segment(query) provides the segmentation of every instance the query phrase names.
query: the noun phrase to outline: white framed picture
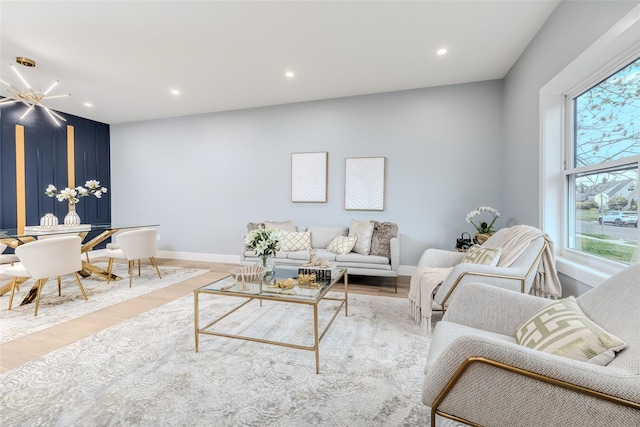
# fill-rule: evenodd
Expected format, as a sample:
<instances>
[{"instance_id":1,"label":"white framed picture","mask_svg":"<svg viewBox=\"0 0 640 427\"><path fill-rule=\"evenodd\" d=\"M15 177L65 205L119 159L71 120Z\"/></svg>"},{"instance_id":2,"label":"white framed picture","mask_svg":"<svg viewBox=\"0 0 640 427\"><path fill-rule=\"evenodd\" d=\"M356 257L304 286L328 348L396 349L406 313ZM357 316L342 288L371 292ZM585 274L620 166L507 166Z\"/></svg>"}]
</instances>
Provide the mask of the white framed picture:
<instances>
[{"instance_id":1,"label":"white framed picture","mask_svg":"<svg viewBox=\"0 0 640 427\"><path fill-rule=\"evenodd\" d=\"M365 158L345 158L345 210L384 210L385 188L385 177L386 157L367 157Z\"/></svg>"},{"instance_id":2,"label":"white framed picture","mask_svg":"<svg viewBox=\"0 0 640 427\"><path fill-rule=\"evenodd\" d=\"M291 158L291 201L295 203L322 203L327 202L327 181L328 159L328 152L311 152L307 153L292 153Z\"/></svg>"}]
</instances>

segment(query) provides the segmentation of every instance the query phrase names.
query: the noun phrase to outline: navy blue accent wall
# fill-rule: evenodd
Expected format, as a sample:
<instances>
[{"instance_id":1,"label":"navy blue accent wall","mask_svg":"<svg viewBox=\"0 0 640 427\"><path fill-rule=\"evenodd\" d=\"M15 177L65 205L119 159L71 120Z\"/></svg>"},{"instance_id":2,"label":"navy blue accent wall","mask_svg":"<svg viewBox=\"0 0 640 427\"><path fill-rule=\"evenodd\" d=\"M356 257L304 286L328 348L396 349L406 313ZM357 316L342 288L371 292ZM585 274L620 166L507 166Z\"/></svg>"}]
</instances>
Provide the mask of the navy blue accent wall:
<instances>
[{"instance_id":1,"label":"navy blue accent wall","mask_svg":"<svg viewBox=\"0 0 640 427\"><path fill-rule=\"evenodd\" d=\"M67 125L74 125L75 143L75 186L82 185L89 179L99 180L102 185L110 189L110 125L71 115L60 113L67 121L61 122L61 126L56 126L44 110L36 108L23 120L19 120L27 107L19 104L0 107L0 195L2 203L0 207L0 228L15 228L17 224L16 201L15 124L24 125L25 153L26 218L27 225L38 225L40 217L49 212L55 213L61 224L68 210L67 204L45 195L44 190L50 184L54 184L58 189L67 187ZM90 196L82 198L75 208L84 223L107 223L111 221L110 192L100 199Z\"/></svg>"}]
</instances>

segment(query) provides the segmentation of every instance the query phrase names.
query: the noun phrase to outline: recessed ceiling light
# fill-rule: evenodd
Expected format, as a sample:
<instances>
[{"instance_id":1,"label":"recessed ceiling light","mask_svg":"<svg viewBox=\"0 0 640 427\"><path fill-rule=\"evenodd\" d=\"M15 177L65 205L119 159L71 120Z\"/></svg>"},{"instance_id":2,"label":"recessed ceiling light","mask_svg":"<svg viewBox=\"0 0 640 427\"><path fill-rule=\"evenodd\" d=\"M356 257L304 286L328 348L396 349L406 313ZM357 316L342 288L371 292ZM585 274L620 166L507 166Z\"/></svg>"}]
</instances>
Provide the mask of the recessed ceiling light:
<instances>
[{"instance_id":1,"label":"recessed ceiling light","mask_svg":"<svg viewBox=\"0 0 640 427\"><path fill-rule=\"evenodd\" d=\"M83 105L87 107L93 107L93 104L89 102L84 102Z\"/></svg>"},{"instance_id":2,"label":"recessed ceiling light","mask_svg":"<svg viewBox=\"0 0 640 427\"><path fill-rule=\"evenodd\" d=\"M296 75L293 72L289 71L288 70L285 74L286 77L288 78L292 78Z\"/></svg>"},{"instance_id":3,"label":"recessed ceiling light","mask_svg":"<svg viewBox=\"0 0 640 427\"><path fill-rule=\"evenodd\" d=\"M447 53L447 49L443 48L442 48L438 50L437 49L437 54L439 55L443 55Z\"/></svg>"},{"instance_id":4,"label":"recessed ceiling light","mask_svg":"<svg viewBox=\"0 0 640 427\"><path fill-rule=\"evenodd\" d=\"M180 95L180 91L176 89L171 89L171 93L174 95Z\"/></svg>"}]
</instances>

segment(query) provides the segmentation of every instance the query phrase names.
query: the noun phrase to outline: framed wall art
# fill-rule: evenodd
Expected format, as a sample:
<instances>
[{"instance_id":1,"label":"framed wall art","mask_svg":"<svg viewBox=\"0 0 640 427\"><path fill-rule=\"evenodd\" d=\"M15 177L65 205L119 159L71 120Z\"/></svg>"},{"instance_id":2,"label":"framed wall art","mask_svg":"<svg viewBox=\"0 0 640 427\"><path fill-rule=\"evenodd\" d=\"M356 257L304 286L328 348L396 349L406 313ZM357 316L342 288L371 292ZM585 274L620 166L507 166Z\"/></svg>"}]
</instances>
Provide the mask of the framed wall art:
<instances>
[{"instance_id":1,"label":"framed wall art","mask_svg":"<svg viewBox=\"0 0 640 427\"><path fill-rule=\"evenodd\" d=\"M384 210L385 188L385 175L386 157L368 157L366 158L345 158L345 210Z\"/></svg>"},{"instance_id":2,"label":"framed wall art","mask_svg":"<svg viewBox=\"0 0 640 427\"><path fill-rule=\"evenodd\" d=\"M292 153L291 158L291 201L297 203L307 202L314 203L320 203L327 202L327 184L328 152L312 152L310 153Z\"/></svg>"}]
</instances>

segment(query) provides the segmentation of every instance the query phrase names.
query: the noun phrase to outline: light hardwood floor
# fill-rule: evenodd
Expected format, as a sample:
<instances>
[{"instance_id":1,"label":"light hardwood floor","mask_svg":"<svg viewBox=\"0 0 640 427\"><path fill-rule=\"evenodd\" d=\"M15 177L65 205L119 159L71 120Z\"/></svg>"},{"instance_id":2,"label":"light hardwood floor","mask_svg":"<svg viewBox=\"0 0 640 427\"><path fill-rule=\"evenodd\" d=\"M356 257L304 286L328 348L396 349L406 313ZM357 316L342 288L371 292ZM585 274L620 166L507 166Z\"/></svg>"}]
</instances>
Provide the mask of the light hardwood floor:
<instances>
[{"instance_id":1,"label":"light hardwood floor","mask_svg":"<svg viewBox=\"0 0 640 427\"><path fill-rule=\"evenodd\" d=\"M187 295L192 294L193 290L226 276L237 265L196 261L157 259L159 265L192 268L209 269L207 273L95 312L36 333L0 345L0 372L5 372L27 362L140 314ZM407 298L409 287L409 277L400 277L398 281L398 294L395 293L392 279L375 277L349 276L349 294L354 293L402 298ZM3 302L7 298L6 294L0 300L0 307L7 307ZM341 284L334 287L336 291L345 290ZM107 259L96 258L98 261Z\"/></svg>"}]
</instances>

